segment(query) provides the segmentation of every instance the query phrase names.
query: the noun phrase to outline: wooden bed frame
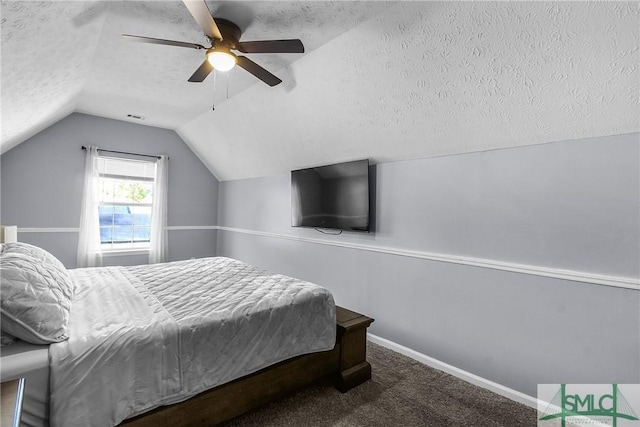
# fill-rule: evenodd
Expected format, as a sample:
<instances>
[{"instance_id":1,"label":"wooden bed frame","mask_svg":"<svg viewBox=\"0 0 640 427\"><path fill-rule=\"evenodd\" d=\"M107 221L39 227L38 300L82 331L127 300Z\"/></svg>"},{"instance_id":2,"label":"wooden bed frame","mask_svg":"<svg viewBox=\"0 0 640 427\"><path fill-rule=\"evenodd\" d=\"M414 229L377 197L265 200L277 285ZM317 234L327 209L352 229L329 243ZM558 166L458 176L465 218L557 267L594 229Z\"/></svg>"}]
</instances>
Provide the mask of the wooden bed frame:
<instances>
[{"instance_id":1,"label":"wooden bed frame","mask_svg":"<svg viewBox=\"0 0 640 427\"><path fill-rule=\"evenodd\" d=\"M125 421L119 425L130 427L145 427L212 426L247 412L323 378L330 378L338 390L345 392L371 378L371 366L366 360L366 330L374 319L340 307L336 307L337 336L335 346L333 350L305 355L293 358L199 394L183 402L168 406L164 406Z\"/></svg>"}]
</instances>

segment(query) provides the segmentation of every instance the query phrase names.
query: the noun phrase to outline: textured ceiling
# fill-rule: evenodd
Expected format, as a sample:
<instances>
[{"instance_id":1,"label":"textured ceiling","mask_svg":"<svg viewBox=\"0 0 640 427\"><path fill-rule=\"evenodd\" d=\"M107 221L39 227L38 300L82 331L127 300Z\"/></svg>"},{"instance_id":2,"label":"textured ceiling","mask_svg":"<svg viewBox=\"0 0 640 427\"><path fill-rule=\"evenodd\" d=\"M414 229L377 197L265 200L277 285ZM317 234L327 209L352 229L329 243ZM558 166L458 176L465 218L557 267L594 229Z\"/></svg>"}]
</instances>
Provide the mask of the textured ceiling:
<instances>
[{"instance_id":1,"label":"textured ceiling","mask_svg":"<svg viewBox=\"0 0 640 427\"><path fill-rule=\"evenodd\" d=\"M256 84L265 85L240 67L222 75L211 75L202 83L188 83L188 79L204 59L204 51L131 42L123 39L122 33L197 43L209 46L208 42L181 1L8 1L0 2L2 21L2 132L1 147L3 152L70 113L76 111L123 120L130 114L146 117L142 124L173 129ZM215 17L230 19L243 29L242 40L301 38L308 53L388 7L384 2L270 1L246 1L226 2L206 1ZM255 54L245 55L293 85L292 80L284 68L305 54Z\"/></svg>"},{"instance_id":2,"label":"textured ceiling","mask_svg":"<svg viewBox=\"0 0 640 427\"><path fill-rule=\"evenodd\" d=\"M206 112L178 130L201 158L211 159L211 167L221 180L286 173L288 169L367 157L376 163L436 156L640 131L639 76L639 3L605 2L590 3L582 2L402 2L330 42L291 65L298 86L293 90L277 89L273 93L256 86L232 99L214 112Z\"/></svg>"},{"instance_id":3,"label":"textured ceiling","mask_svg":"<svg viewBox=\"0 0 640 427\"><path fill-rule=\"evenodd\" d=\"M281 77L285 83L270 89L240 69L215 77L197 85L185 82L202 60L201 51L127 42L119 37L124 33L202 43L203 37L181 2L2 2L2 151L74 110L123 120L127 113L145 116L144 124L175 129L220 180L279 174L299 167L363 158L384 162L640 131L639 2L261 2L206 2L215 16L230 18L246 30L241 40L300 37L308 51L304 54L251 56L262 65Z\"/></svg>"},{"instance_id":4,"label":"textured ceiling","mask_svg":"<svg viewBox=\"0 0 640 427\"><path fill-rule=\"evenodd\" d=\"M1 27L1 105L2 134L1 143L2 152L72 112L87 77L91 60L95 54L102 24L99 19L81 28L76 28L69 18L82 12L84 6L82 2L26 2L2 1L0 5Z\"/></svg>"}]
</instances>

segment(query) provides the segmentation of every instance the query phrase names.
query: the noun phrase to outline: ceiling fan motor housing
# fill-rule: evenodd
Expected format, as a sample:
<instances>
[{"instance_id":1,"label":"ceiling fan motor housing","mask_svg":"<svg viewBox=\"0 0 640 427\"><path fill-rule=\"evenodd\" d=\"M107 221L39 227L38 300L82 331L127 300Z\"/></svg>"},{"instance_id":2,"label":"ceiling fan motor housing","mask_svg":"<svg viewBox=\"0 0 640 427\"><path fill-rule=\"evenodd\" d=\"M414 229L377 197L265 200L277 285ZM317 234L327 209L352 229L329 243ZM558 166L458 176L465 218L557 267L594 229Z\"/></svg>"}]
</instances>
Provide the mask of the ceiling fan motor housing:
<instances>
[{"instance_id":1,"label":"ceiling fan motor housing","mask_svg":"<svg viewBox=\"0 0 640 427\"><path fill-rule=\"evenodd\" d=\"M215 18L215 22L218 27L223 38L222 43L224 43L225 47L229 49L234 49L239 41L242 33L239 27L234 23L225 19L219 18ZM209 38L213 47L216 47L221 44L221 41L219 40Z\"/></svg>"}]
</instances>

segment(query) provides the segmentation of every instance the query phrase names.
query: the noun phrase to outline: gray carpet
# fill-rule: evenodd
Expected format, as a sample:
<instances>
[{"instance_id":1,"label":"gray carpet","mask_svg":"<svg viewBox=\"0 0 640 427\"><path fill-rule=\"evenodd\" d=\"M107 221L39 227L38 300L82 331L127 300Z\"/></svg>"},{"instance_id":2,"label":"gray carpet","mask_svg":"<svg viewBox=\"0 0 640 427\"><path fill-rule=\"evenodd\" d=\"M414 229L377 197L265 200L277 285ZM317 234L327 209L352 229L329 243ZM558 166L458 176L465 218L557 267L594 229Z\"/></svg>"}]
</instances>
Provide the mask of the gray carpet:
<instances>
[{"instance_id":1,"label":"gray carpet","mask_svg":"<svg viewBox=\"0 0 640 427\"><path fill-rule=\"evenodd\" d=\"M368 360L372 364L373 375L371 380L343 394L334 389L329 383L322 383L303 389L295 394L225 423L223 427L246 427L250 426L273 427L373 427L378 426L401 427L445 427L449 426L498 427L536 426L536 410L470 384L450 375L429 367L412 359L375 344L368 343Z\"/></svg>"}]
</instances>

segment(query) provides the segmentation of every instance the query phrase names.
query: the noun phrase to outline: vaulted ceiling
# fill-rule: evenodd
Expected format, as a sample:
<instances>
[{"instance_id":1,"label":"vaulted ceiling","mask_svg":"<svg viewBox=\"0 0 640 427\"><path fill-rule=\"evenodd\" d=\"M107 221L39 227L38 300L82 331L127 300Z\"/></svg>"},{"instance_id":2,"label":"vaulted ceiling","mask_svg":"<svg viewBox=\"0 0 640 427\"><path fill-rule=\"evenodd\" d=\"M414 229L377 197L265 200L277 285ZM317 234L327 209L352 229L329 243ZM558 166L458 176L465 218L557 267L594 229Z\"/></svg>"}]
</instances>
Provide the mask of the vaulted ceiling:
<instances>
[{"instance_id":1,"label":"vaulted ceiling","mask_svg":"<svg viewBox=\"0 0 640 427\"><path fill-rule=\"evenodd\" d=\"M0 2L2 20L1 81L2 153L72 112L80 112L132 122L128 115L144 117L136 123L174 129L220 180L282 174L294 168L362 158L382 162L443 155L640 131L639 72L639 2L498 2L206 1L214 17L231 19L243 29L242 40L301 38L307 51L303 54L246 55L284 80L273 89L237 67L227 74L216 72L200 84L186 81L204 59L202 51L168 46L133 43L122 38L122 33L207 44L198 26L181 1L8 1Z\"/></svg>"}]
</instances>

